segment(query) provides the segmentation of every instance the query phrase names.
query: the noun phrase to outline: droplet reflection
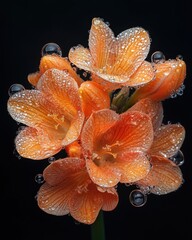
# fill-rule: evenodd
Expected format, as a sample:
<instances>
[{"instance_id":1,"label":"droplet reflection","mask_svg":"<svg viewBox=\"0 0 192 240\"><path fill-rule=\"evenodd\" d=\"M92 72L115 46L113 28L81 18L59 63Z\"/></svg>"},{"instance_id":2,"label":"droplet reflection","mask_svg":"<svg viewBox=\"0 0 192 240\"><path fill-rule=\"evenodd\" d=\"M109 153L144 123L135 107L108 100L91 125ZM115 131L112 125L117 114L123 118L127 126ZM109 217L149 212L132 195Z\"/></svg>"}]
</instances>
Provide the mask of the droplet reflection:
<instances>
[{"instance_id":1,"label":"droplet reflection","mask_svg":"<svg viewBox=\"0 0 192 240\"><path fill-rule=\"evenodd\" d=\"M8 92L9 96L11 96L16 93L21 91L25 90L25 87L23 85L19 84L12 84L9 89Z\"/></svg>"},{"instance_id":2,"label":"droplet reflection","mask_svg":"<svg viewBox=\"0 0 192 240\"><path fill-rule=\"evenodd\" d=\"M136 189L132 191L131 192L129 196L129 199L131 204L136 207L140 207L144 205L145 205L145 204L147 201L147 195L144 194L141 190L137 189Z\"/></svg>"},{"instance_id":3,"label":"droplet reflection","mask_svg":"<svg viewBox=\"0 0 192 240\"><path fill-rule=\"evenodd\" d=\"M179 150L175 155L170 158L170 160L174 162L176 165L181 166L184 162L184 156L181 150Z\"/></svg>"},{"instance_id":4,"label":"droplet reflection","mask_svg":"<svg viewBox=\"0 0 192 240\"><path fill-rule=\"evenodd\" d=\"M43 56L48 55L56 54L60 56L62 56L62 52L60 46L55 43L48 43L44 45L41 51L41 55Z\"/></svg>"},{"instance_id":5,"label":"droplet reflection","mask_svg":"<svg viewBox=\"0 0 192 240\"><path fill-rule=\"evenodd\" d=\"M44 179L43 174L37 174L35 177L35 181L39 184L43 183L44 181Z\"/></svg>"},{"instance_id":6,"label":"droplet reflection","mask_svg":"<svg viewBox=\"0 0 192 240\"><path fill-rule=\"evenodd\" d=\"M157 63L155 64L160 63L161 63L165 61L165 57L163 53L161 51L157 51L155 52L151 55L151 59L152 63Z\"/></svg>"}]
</instances>

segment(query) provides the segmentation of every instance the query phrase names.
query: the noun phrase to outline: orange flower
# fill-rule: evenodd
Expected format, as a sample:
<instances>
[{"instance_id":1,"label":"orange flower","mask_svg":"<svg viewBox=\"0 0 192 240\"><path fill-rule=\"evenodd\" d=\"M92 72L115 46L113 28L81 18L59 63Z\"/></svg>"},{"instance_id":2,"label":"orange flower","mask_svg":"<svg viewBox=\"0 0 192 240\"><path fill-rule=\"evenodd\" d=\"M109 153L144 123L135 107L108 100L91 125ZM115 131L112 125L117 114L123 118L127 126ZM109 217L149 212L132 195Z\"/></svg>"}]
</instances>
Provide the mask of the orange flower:
<instances>
[{"instance_id":1,"label":"orange flower","mask_svg":"<svg viewBox=\"0 0 192 240\"><path fill-rule=\"evenodd\" d=\"M93 183L87 173L85 165L85 161L79 158L66 158L55 161L51 164L44 170L43 175L46 182L41 186L37 196L38 204L41 209L47 213L60 216L69 214L75 219L80 222L87 224L92 224L97 217L100 210L109 211L113 210L117 206L118 202L118 195L115 188L103 188L99 187Z\"/></svg>"},{"instance_id":2,"label":"orange flower","mask_svg":"<svg viewBox=\"0 0 192 240\"><path fill-rule=\"evenodd\" d=\"M34 86L36 86L42 74L45 73L46 70L54 68L55 69L61 70L65 70L69 72L69 73L74 79L77 83L79 85L83 82L81 78L79 76L73 69L71 66L71 65L67 58L64 58L58 55L54 54L52 54L48 55L42 56L41 61L40 59L39 71L38 71L34 73L30 73L28 76L28 81Z\"/></svg>"},{"instance_id":3,"label":"orange flower","mask_svg":"<svg viewBox=\"0 0 192 240\"><path fill-rule=\"evenodd\" d=\"M53 155L61 150L65 146L74 141L79 137L84 120L84 115L81 109L81 103L78 91L78 86L75 80L70 76L68 72L55 69L49 69L43 74L38 82L36 90L26 90L13 94L8 101L8 110L13 119L28 126L18 134L15 140L16 148L20 155L26 158L37 159L43 159Z\"/></svg>"},{"instance_id":4,"label":"orange flower","mask_svg":"<svg viewBox=\"0 0 192 240\"><path fill-rule=\"evenodd\" d=\"M148 54L150 45L150 39L148 33L144 29L139 27L131 28L122 32L116 38L114 34L107 24L103 22L103 20L99 18L93 18L90 32L89 37L89 49L83 47L79 45L73 48L69 52L69 60L78 67L85 70L95 74L109 83L133 86L144 84L152 80L154 73L151 63L144 61Z\"/></svg>"},{"instance_id":5,"label":"orange flower","mask_svg":"<svg viewBox=\"0 0 192 240\"><path fill-rule=\"evenodd\" d=\"M151 192L155 194L165 194L177 190L181 185L183 181L182 174L180 167L175 164L170 158L177 154L183 143L185 136L185 130L183 126L179 124L172 124L162 125L162 103L153 101L149 99L142 99L131 108L133 110L137 110L145 113L151 116L154 128L154 140L152 145L148 152L150 158L150 162L152 167L147 176L140 180L137 184L141 187L148 189Z\"/></svg>"},{"instance_id":6,"label":"orange flower","mask_svg":"<svg viewBox=\"0 0 192 240\"><path fill-rule=\"evenodd\" d=\"M186 76L186 65L184 61L178 58L172 60L168 60L164 62L154 63L154 67L155 71L156 71L154 80L153 80L145 85L137 89L131 97L130 102L132 105L140 99L148 97L156 101L161 101L170 97L171 95L176 93L177 91L181 86Z\"/></svg>"},{"instance_id":7,"label":"orange flower","mask_svg":"<svg viewBox=\"0 0 192 240\"><path fill-rule=\"evenodd\" d=\"M147 175L150 169L150 164L146 155L146 153L149 149L153 140L153 130L150 117L143 113L136 111L129 111L120 115L109 109L105 109L93 113L87 121L82 129L81 140L84 155L86 158L86 166L91 179L94 183L99 185L102 187L113 187L119 182L126 183L134 182L139 180Z\"/></svg>"}]
</instances>

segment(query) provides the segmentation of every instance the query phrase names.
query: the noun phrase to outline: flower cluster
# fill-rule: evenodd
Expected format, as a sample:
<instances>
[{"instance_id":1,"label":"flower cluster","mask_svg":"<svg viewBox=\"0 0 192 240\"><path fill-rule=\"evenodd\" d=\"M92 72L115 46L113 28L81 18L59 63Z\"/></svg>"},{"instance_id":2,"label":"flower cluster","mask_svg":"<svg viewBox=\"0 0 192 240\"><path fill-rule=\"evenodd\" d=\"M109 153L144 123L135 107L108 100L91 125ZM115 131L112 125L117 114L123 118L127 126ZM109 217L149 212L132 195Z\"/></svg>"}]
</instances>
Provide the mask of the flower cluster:
<instances>
[{"instance_id":1,"label":"flower cluster","mask_svg":"<svg viewBox=\"0 0 192 240\"><path fill-rule=\"evenodd\" d=\"M100 18L93 18L88 41L88 49L80 45L70 48L68 56L63 57L59 46L53 43L46 44L43 48L38 71L28 75L28 80L32 86L30 90L20 89L17 85L13 85L11 91L12 93L8 100L7 108L10 115L14 120L24 125L15 138L16 151L24 158L36 160L42 160L52 157L60 151L64 151L64 158L57 159L48 165L43 172L44 183L40 187L37 197L38 206L45 212L55 215L65 215L69 214L78 221L87 224L92 224L96 219L100 211L111 211L115 209L119 201L118 184L135 185L137 190L137 195L130 198L139 206L143 202L142 197L150 193L160 195L169 193L178 189L183 184L183 178L177 156L182 157L181 147L185 137L185 128L180 124L163 123L163 108L162 101L171 97L183 90L183 84L186 74L186 66L181 57L166 60L162 52L158 51L152 54L150 62L146 60L150 49L151 40L147 31L139 26L121 32L117 37L107 24ZM82 75L87 75L86 80Z\"/></svg>"}]
</instances>

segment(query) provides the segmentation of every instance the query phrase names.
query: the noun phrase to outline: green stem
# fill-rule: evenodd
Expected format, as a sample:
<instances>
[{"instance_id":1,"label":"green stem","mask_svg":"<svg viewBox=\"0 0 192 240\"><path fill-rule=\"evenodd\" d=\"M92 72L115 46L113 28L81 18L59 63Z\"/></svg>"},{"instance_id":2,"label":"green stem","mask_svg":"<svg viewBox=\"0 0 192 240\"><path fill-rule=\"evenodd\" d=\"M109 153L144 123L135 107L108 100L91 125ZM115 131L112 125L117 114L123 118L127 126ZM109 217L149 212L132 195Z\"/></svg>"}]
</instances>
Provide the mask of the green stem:
<instances>
[{"instance_id":1,"label":"green stem","mask_svg":"<svg viewBox=\"0 0 192 240\"><path fill-rule=\"evenodd\" d=\"M105 240L105 228L104 224L103 211L101 210L96 220L91 226L91 240Z\"/></svg>"}]
</instances>

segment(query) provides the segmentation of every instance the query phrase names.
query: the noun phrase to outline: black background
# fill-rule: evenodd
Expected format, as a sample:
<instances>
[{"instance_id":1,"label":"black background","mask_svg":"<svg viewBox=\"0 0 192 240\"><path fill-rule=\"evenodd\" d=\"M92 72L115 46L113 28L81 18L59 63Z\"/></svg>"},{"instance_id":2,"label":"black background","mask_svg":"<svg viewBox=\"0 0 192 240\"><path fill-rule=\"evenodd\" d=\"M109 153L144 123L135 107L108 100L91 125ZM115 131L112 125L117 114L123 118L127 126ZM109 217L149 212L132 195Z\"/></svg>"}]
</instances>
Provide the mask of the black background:
<instances>
[{"instance_id":1,"label":"black background","mask_svg":"<svg viewBox=\"0 0 192 240\"><path fill-rule=\"evenodd\" d=\"M131 205L128 198L131 188L121 186L119 190L120 200L117 208L113 211L104 213L106 228L106 240L121 239L175 239L192 240L192 234L192 155L192 130L191 126L192 120L192 85L191 81L192 65L191 57L192 53L191 20L190 1L137 1L123 1L119 0L113 1L64 1L26 1L7 1L1 5L1 38L3 42L0 47L1 53L1 119L1 176L1 197L3 201L1 205L2 221L0 234L5 235L2 239L8 239L13 235L15 239L21 240L26 239L48 240L63 239L90 239L90 226L78 224L69 216L58 217L49 215L40 210L36 203L35 196L40 186L34 180L35 175L42 172L44 167L48 165L48 161L33 161L18 157L14 150L14 139L19 126L7 113L8 88L12 83L20 83L26 88L32 88L27 81L27 74L38 70L41 47L48 42L54 42L61 46L63 56L67 56L69 49L74 46L81 44L86 47L88 43L88 33L93 17L101 17L108 23L116 35L129 28L139 26L145 28L149 33L152 40L148 61L153 52L159 50L163 52L167 59L175 58L178 54L182 55L187 65L187 76L184 82L185 86L184 95L164 101L164 122L180 123L186 128L186 137L182 148L185 158L185 163L181 167L185 182L178 191L162 196L149 195L146 205L140 208L136 208Z\"/></svg>"}]
</instances>

